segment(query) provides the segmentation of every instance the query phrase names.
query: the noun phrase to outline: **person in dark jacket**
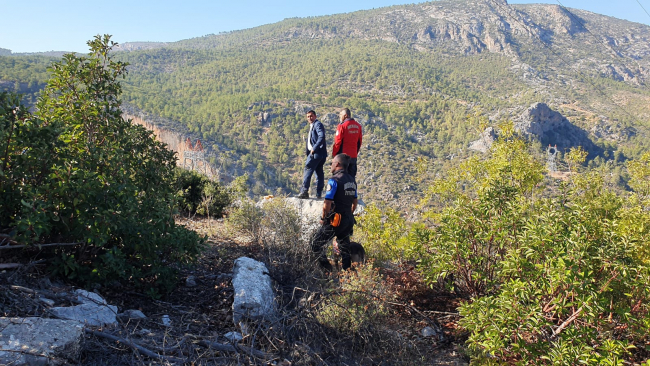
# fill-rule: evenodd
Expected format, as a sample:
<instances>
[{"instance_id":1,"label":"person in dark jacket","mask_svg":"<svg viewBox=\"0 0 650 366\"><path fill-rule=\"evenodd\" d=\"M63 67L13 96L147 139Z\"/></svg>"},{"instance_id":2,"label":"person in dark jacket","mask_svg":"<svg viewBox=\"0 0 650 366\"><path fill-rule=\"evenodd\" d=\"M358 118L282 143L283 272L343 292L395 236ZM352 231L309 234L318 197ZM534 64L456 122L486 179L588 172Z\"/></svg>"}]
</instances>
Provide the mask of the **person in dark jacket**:
<instances>
[{"instance_id":1,"label":"person in dark jacket","mask_svg":"<svg viewBox=\"0 0 650 366\"><path fill-rule=\"evenodd\" d=\"M347 154L338 154L332 161L331 170L332 176L328 181L321 219L321 226L317 231L312 239L311 244L312 251L317 255L319 264L325 271L332 271L332 266L328 259L324 249L325 244L336 236L344 270L351 267L350 239L355 221L353 214L358 204L356 183L353 177L347 171L350 158ZM338 218L334 217L338 214Z\"/></svg>"},{"instance_id":2,"label":"person in dark jacket","mask_svg":"<svg viewBox=\"0 0 650 366\"><path fill-rule=\"evenodd\" d=\"M306 144L306 151L307 159L305 165L301 190L298 197L304 199L309 198L309 191L312 175L316 173L316 198L321 198L324 185L324 166L327 156L325 133L325 129L323 125L317 118L315 111L311 110L306 114L307 118L310 123L310 131L307 137Z\"/></svg>"},{"instance_id":3,"label":"person in dark jacket","mask_svg":"<svg viewBox=\"0 0 650 366\"><path fill-rule=\"evenodd\" d=\"M348 108L344 108L339 114L340 123L337 128L332 151L332 157L342 153L346 154L351 157L348 169L349 174L356 179L357 167L357 158L362 142L362 128L360 124L353 119L352 119L350 110Z\"/></svg>"}]
</instances>

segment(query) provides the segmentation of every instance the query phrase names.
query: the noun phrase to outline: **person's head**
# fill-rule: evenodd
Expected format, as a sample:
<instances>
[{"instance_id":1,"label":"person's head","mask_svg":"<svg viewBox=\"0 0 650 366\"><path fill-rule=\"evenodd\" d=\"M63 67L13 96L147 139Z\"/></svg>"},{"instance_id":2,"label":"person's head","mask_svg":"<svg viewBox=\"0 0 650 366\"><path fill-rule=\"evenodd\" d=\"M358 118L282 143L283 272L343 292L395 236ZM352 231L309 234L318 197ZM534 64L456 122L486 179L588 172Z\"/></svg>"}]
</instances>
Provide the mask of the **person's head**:
<instances>
[{"instance_id":1,"label":"person's head","mask_svg":"<svg viewBox=\"0 0 650 366\"><path fill-rule=\"evenodd\" d=\"M307 112L306 116L309 122L312 123L316 120L317 117L315 111L311 110L308 112Z\"/></svg>"},{"instance_id":2,"label":"person's head","mask_svg":"<svg viewBox=\"0 0 650 366\"><path fill-rule=\"evenodd\" d=\"M333 173L340 170L345 170L346 172L349 165L350 157L350 156L346 154L338 154L333 158L331 166L331 173Z\"/></svg>"},{"instance_id":3,"label":"person's head","mask_svg":"<svg viewBox=\"0 0 650 366\"><path fill-rule=\"evenodd\" d=\"M349 109L350 108L345 108L340 111L339 116L341 122L345 121L346 118L351 118L351 113Z\"/></svg>"}]
</instances>

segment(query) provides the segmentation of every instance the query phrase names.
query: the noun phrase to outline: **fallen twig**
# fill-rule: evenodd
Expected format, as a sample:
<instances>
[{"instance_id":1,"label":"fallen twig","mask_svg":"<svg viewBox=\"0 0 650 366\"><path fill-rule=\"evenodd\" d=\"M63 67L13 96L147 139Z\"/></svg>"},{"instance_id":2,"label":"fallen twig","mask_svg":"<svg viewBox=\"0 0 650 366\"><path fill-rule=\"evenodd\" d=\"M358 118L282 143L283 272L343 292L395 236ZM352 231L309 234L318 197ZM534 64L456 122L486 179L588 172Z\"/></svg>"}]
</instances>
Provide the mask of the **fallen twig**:
<instances>
[{"instance_id":1,"label":"fallen twig","mask_svg":"<svg viewBox=\"0 0 650 366\"><path fill-rule=\"evenodd\" d=\"M11 269L15 269L23 267L25 265L18 263L7 263L3 264L0 264L0 270Z\"/></svg>"},{"instance_id":2,"label":"fallen twig","mask_svg":"<svg viewBox=\"0 0 650 366\"><path fill-rule=\"evenodd\" d=\"M83 243L49 243L47 244L41 244L19 245L10 245L12 246L6 245L0 246L0 250L5 249L17 249L29 247L38 247L39 249L44 247L63 246L70 246L79 245Z\"/></svg>"},{"instance_id":3,"label":"fallen twig","mask_svg":"<svg viewBox=\"0 0 650 366\"><path fill-rule=\"evenodd\" d=\"M225 352L233 352L237 353L241 350L249 355L253 356L258 358L267 359L273 358L273 356L267 353L248 347L240 345L230 345L213 342L202 340L198 344L202 346L214 349L218 351Z\"/></svg>"},{"instance_id":4,"label":"fallen twig","mask_svg":"<svg viewBox=\"0 0 650 366\"><path fill-rule=\"evenodd\" d=\"M156 353L139 345L128 339L118 337L110 334L92 330L88 329L84 329L86 333L94 335L98 337L107 339L124 344L134 349L140 353L148 357L156 359L168 361L168 362L183 363L188 360L175 357L162 355Z\"/></svg>"}]
</instances>

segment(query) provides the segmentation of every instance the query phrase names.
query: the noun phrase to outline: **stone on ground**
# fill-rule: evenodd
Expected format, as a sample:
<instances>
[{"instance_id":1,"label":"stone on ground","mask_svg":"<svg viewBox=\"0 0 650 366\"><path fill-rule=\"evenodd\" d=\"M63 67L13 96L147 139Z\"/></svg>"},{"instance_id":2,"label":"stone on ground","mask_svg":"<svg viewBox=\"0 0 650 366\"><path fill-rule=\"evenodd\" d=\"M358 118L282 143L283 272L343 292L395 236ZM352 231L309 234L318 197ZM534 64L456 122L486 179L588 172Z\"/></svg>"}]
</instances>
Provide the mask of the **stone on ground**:
<instances>
[{"instance_id":1,"label":"stone on ground","mask_svg":"<svg viewBox=\"0 0 650 366\"><path fill-rule=\"evenodd\" d=\"M100 326L117 324L117 307L112 305L107 305L106 301L100 296L94 293L88 292L84 290L78 290L74 292L78 295L78 300L83 303L77 306L65 307L55 307L50 310L53 315L59 319L74 320L92 326Z\"/></svg>"},{"instance_id":2,"label":"stone on ground","mask_svg":"<svg viewBox=\"0 0 650 366\"><path fill-rule=\"evenodd\" d=\"M271 281L265 264L247 257L239 257L234 263L232 284L234 288L233 316L233 320L236 326L244 319L251 319L268 318L272 317L275 311L275 306L274 293L271 285Z\"/></svg>"},{"instance_id":3,"label":"stone on ground","mask_svg":"<svg viewBox=\"0 0 650 366\"><path fill-rule=\"evenodd\" d=\"M83 335L83 325L76 321L40 318L0 318L0 365L59 365L68 364L67 360L76 360L80 350L80 341Z\"/></svg>"}]
</instances>

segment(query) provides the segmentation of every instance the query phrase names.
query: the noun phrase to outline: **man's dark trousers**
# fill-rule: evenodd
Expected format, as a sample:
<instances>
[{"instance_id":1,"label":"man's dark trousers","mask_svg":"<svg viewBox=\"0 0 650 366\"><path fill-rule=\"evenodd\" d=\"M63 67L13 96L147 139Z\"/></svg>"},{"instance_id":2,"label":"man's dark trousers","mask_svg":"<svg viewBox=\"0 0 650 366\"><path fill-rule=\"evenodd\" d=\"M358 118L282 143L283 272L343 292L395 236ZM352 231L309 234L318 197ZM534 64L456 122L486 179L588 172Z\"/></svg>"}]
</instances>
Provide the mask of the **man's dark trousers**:
<instances>
[{"instance_id":1,"label":"man's dark trousers","mask_svg":"<svg viewBox=\"0 0 650 366\"><path fill-rule=\"evenodd\" d=\"M321 226L315 233L312 242L312 251L318 256L318 260L323 262L327 261L326 253L324 246L336 236L339 249L341 253L342 264L342 268L346 269L351 267L351 255L349 250L350 238L351 237L354 225L354 218L351 212L348 214L342 214L340 225L336 227L331 226L329 223Z\"/></svg>"},{"instance_id":2,"label":"man's dark trousers","mask_svg":"<svg viewBox=\"0 0 650 366\"><path fill-rule=\"evenodd\" d=\"M317 153L309 154L306 161L305 166L302 185L301 192L308 192L310 187L311 178L314 173L316 174L316 181L317 195L321 196L324 188L324 165L326 161L327 154Z\"/></svg>"},{"instance_id":3,"label":"man's dark trousers","mask_svg":"<svg viewBox=\"0 0 650 366\"><path fill-rule=\"evenodd\" d=\"M349 163L347 171L352 177L356 179L357 169L357 158L350 158L349 161Z\"/></svg>"}]
</instances>

